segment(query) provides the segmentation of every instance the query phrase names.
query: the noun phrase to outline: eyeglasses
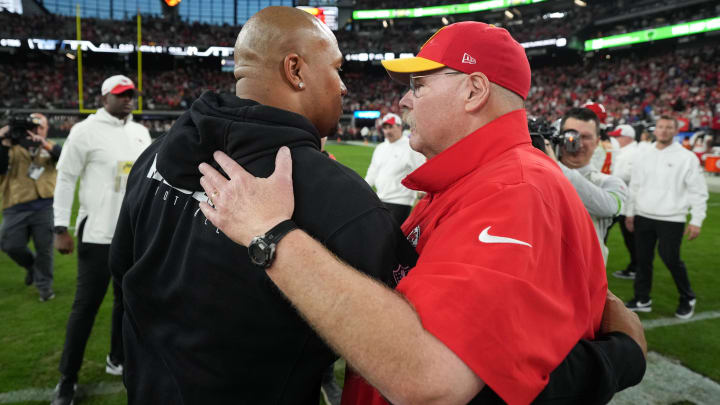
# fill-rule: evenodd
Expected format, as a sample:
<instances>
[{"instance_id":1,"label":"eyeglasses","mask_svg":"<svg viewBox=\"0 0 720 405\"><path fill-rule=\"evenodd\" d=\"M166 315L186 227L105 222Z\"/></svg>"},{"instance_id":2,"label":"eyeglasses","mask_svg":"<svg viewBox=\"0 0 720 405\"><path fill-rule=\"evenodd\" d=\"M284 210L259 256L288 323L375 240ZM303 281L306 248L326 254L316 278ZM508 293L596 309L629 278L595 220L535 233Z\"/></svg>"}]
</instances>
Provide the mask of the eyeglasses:
<instances>
[{"instance_id":1,"label":"eyeglasses","mask_svg":"<svg viewBox=\"0 0 720 405\"><path fill-rule=\"evenodd\" d=\"M418 98L419 89L423 87L423 84L418 85L415 81L415 79L429 77L434 76L447 75L466 74L463 72L453 71L455 72L445 72L426 75L410 76L410 89L412 90L414 97Z\"/></svg>"}]
</instances>

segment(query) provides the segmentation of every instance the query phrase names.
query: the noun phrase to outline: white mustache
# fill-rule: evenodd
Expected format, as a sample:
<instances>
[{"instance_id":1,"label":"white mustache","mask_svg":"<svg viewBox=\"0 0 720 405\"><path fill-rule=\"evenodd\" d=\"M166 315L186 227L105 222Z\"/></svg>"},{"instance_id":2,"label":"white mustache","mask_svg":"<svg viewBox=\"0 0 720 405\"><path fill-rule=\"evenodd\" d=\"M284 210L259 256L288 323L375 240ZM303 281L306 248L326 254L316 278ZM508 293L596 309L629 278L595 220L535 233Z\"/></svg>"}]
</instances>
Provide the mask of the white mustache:
<instances>
[{"instance_id":1,"label":"white mustache","mask_svg":"<svg viewBox=\"0 0 720 405\"><path fill-rule=\"evenodd\" d=\"M402 118L405 123L409 126L412 132L414 132L415 126L415 120L409 110L404 110L402 113Z\"/></svg>"}]
</instances>

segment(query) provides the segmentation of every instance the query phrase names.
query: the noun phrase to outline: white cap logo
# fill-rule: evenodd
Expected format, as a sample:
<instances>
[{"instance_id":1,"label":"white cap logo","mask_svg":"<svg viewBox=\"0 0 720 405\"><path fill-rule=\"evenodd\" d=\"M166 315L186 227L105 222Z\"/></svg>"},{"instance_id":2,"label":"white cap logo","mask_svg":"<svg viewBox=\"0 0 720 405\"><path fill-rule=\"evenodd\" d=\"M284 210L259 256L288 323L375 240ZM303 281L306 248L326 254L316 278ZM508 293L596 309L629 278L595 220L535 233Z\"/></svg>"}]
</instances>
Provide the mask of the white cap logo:
<instances>
[{"instance_id":1,"label":"white cap logo","mask_svg":"<svg viewBox=\"0 0 720 405\"><path fill-rule=\"evenodd\" d=\"M461 64L462 63L465 64L476 64L476 59L471 56L467 53L464 53Z\"/></svg>"}]
</instances>

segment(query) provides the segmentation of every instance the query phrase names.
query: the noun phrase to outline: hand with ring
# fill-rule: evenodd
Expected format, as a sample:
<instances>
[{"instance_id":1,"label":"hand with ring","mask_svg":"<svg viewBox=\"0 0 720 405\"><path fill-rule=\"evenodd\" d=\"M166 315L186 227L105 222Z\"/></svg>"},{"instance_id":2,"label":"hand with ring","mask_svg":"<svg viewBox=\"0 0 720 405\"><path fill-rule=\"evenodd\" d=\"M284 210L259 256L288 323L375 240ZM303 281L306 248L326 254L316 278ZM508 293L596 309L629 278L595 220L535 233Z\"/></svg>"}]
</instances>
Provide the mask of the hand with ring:
<instances>
[{"instance_id":1,"label":"hand with ring","mask_svg":"<svg viewBox=\"0 0 720 405\"><path fill-rule=\"evenodd\" d=\"M208 203L201 203L200 208L207 218L226 235L237 243L247 246L254 237L263 234L279 223L292 217L294 209L294 199L292 183L292 164L290 150L283 146L278 152L275 164L275 171L269 178L257 178L251 175L227 155L219 151L214 153L215 160L228 175L229 179L204 162L198 167L201 173L200 184L210 196L212 206Z\"/></svg>"}]
</instances>

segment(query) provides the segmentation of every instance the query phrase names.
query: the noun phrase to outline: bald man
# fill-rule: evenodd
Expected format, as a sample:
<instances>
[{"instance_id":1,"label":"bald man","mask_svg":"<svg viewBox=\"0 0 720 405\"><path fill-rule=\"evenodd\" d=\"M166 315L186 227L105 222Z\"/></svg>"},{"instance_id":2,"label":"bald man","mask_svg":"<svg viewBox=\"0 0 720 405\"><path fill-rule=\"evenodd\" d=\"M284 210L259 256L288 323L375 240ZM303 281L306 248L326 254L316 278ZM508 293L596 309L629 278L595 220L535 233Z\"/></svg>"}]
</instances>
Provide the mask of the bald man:
<instances>
[{"instance_id":1,"label":"bald man","mask_svg":"<svg viewBox=\"0 0 720 405\"><path fill-rule=\"evenodd\" d=\"M30 115L29 121L33 127L31 130L22 130L21 137L11 137L9 126L0 128L0 193L3 203L3 220L0 226L0 249L26 271L25 284L30 285L34 283L38 291L40 301L45 302L55 297L52 287L53 279L53 194L57 176L56 164L61 152L61 146L46 139L49 127L47 118L43 114L35 113ZM36 252L29 250L28 243L32 236Z\"/></svg>"},{"instance_id":2,"label":"bald man","mask_svg":"<svg viewBox=\"0 0 720 405\"><path fill-rule=\"evenodd\" d=\"M252 262L246 251L217 230L200 212L199 204L213 198L202 192L197 167L201 162L211 160L214 150L223 150L258 176L268 176L274 169L276 153L281 146L290 146L295 161L297 194L295 219L341 259L360 269L369 269L368 275L389 284L394 270L413 266L416 256L389 213L360 176L321 153L319 140L335 131L346 89L339 75L342 56L331 31L307 12L287 7L270 7L254 15L240 31L235 49L236 95L205 92L175 124L170 131L148 148L133 166L111 250L111 266L114 277L122 283L126 312L124 317L125 375L129 403L202 404L318 404L322 372L337 358L266 276L264 268Z\"/></svg>"}]
</instances>

